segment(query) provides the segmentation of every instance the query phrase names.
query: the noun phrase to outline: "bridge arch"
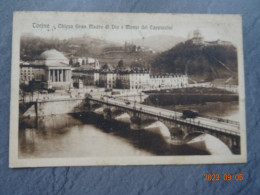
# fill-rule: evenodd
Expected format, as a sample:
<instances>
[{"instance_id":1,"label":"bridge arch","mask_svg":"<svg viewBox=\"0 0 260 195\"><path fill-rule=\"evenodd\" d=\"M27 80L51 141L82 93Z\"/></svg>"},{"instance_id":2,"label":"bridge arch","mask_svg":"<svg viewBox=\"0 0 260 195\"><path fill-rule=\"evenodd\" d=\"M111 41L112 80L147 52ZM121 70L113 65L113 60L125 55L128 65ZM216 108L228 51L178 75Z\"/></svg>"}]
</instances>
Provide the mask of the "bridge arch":
<instances>
[{"instance_id":1,"label":"bridge arch","mask_svg":"<svg viewBox=\"0 0 260 195\"><path fill-rule=\"evenodd\" d=\"M163 108L159 113L152 110L156 110L150 106L140 104L139 107L134 107L139 104L131 105L126 105L123 101L121 104L115 103L111 103L108 101L103 101L92 99L91 101L100 103L109 107L112 107L111 110L112 111L113 106L116 111L118 109L127 114L132 118L130 124L133 129L145 129L145 120L149 119L159 121L165 125L172 134L171 128L176 127L182 129L185 136L193 132L198 131L204 133L209 134L219 139L228 146L233 153L238 154L240 153L240 136L239 131L237 133L230 130L220 128L221 126L226 125L226 127L232 126L222 122L220 127L216 127L210 126L205 123L205 125L200 122L197 122L193 119L187 120L189 119L181 119L180 114L176 116L176 112L167 110L163 114ZM210 120L214 121L214 120L205 118L205 121ZM219 124L219 122L215 121L215 124ZM234 128L239 128L239 124ZM164 114L167 113L172 113L173 114ZM200 118L204 120L201 116ZM231 125L236 125L235 123Z\"/></svg>"}]
</instances>

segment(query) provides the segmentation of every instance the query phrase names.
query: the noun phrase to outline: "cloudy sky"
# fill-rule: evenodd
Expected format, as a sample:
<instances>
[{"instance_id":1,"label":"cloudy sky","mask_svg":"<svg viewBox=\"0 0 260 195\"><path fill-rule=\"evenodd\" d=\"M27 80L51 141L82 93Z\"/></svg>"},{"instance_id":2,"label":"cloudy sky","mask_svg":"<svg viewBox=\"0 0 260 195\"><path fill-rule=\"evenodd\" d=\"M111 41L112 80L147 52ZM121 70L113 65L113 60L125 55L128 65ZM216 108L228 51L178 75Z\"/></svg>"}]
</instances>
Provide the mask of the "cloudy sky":
<instances>
[{"instance_id":1,"label":"cloudy sky","mask_svg":"<svg viewBox=\"0 0 260 195\"><path fill-rule=\"evenodd\" d=\"M241 39L241 30L240 17L235 15L190 15L186 14L182 15L174 14L127 14L105 13L89 13L43 12L25 12L14 17L14 30L21 34L26 33L31 33L38 36L44 37L65 39L73 37L77 37L85 35L101 39L105 39L110 41L124 43L124 41L130 41L156 35L169 35L177 37L190 38L193 31L199 29L206 41L211 41L219 39L229 41L236 45ZM139 29L125 29L126 25L130 25L135 27L139 27ZM167 29L151 29L151 27L164 27ZM100 29L89 29L90 25L92 25ZM112 29L112 25L117 26L119 29ZM147 26L147 29L142 29L141 26ZM82 27L84 28L76 28L76 25Z\"/></svg>"}]
</instances>

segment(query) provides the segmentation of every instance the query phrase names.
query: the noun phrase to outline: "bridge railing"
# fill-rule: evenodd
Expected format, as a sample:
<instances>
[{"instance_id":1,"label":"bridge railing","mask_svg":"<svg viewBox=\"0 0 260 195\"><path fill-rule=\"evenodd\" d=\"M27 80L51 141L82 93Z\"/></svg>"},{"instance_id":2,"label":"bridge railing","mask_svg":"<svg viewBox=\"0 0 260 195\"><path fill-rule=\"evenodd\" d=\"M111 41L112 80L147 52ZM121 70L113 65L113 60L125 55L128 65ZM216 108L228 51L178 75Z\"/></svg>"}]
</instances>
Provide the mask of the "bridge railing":
<instances>
[{"instance_id":1,"label":"bridge railing","mask_svg":"<svg viewBox=\"0 0 260 195\"><path fill-rule=\"evenodd\" d=\"M194 120L183 119L179 117L173 117L175 116L170 117L169 115L162 114L162 113L158 115L158 113L157 112L153 112L144 110L141 110L148 114L152 114L157 116L167 118L167 119L179 121L184 123L188 123L193 125L198 126L209 129L219 131L230 134L237 135L238 135L239 137L240 133L233 131L228 130L226 129L213 126L205 124L201 124L203 123L192 121Z\"/></svg>"},{"instance_id":2,"label":"bridge railing","mask_svg":"<svg viewBox=\"0 0 260 195\"><path fill-rule=\"evenodd\" d=\"M203 127L205 128L214 130L219 131L226 133L235 135L239 136L241 134L238 132L232 131L227 129L214 126L200 123L201 122L194 122L196 121L181 119L181 118L177 120L182 121L183 121L183 122L192 124L198 126Z\"/></svg>"},{"instance_id":3,"label":"bridge railing","mask_svg":"<svg viewBox=\"0 0 260 195\"><path fill-rule=\"evenodd\" d=\"M241 124L239 122L227 119L220 118L216 117L212 117L200 115L202 117L208 118L213 120L217 120L218 122L222 122L231 124L239 126Z\"/></svg>"},{"instance_id":4,"label":"bridge railing","mask_svg":"<svg viewBox=\"0 0 260 195\"><path fill-rule=\"evenodd\" d=\"M227 119L219 118L218 117L206 116L200 115L200 117L206 118L218 121L219 122L227 123L232 124L238 126L240 126L240 123L239 122ZM175 112L176 115L182 115L182 113L170 110L168 111ZM127 100L128 99L122 98L123 96L121 97L117 97L117 99L125 101L123 100ZM164 109L157 107L158 110L164 110ZM146 107L148 105L142 105L142 107ZM233 95L235 94L230 94Z\"/></svg>"}]
</instances>

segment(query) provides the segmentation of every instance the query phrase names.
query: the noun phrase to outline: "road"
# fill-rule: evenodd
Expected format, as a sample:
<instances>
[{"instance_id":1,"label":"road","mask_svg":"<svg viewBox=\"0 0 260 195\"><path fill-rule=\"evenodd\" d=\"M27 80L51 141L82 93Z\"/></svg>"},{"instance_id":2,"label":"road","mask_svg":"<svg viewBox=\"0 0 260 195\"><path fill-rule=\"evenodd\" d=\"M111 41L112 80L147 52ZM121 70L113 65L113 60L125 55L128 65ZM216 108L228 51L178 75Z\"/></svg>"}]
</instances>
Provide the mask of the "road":
<instances>
[{"instance_id":1,"label":"road","mask_svg":"<svg viewBox=\"0 0 260 195\"><path fill-rule=\"evenodd\" d=\"M133 101L131 102L129 101L130 104L126 104L124 99L115 97L111 98L107 97L102 97L103 93L102 91L98 91L92 94L93 98L90 99L101 102L119 106L125 108L133 110L138 110L144 113L151 114L155 116L160 116L169 119L173 119L183 123L195 125L214 130L240 136L240 129L239 124L233 123L229 123L224 121L220 121L203 117L190 118L182 119L182 113L178 112L151 106L146 105L138 103ZM84 98L84 93L81 94L76 92L72 93L64 92L60 93L56 92L52 94L37 94L37 96L34 96L35 101L37 99L41 101L53 101L63 99L80 98ZM32 102L33 100L28 97L25 98L25 102Z\"/></svg>"},{"instance_id":2,"label":"road","mask_svg":"<svg viewBox=\"0 0 260 195\"><path fill-rule=\"evenodd\" d=\"M240 128L238 124L229 123L203 117L189 118L183 119L182 117L182 113L169 110L151 106L140 104L136 102L128 102L131 104L126 104L126 103L123 99L104 97L106 98L90 98L93 100L98 100L96 101L107 103L129 109L138 110L148 114L152 114L158 116L164 117L170 119L175 119L175 120L189 124L192 124L197 126L206 127L210 129L227 133L240 136Z\"/></svg>"}]
</instances>

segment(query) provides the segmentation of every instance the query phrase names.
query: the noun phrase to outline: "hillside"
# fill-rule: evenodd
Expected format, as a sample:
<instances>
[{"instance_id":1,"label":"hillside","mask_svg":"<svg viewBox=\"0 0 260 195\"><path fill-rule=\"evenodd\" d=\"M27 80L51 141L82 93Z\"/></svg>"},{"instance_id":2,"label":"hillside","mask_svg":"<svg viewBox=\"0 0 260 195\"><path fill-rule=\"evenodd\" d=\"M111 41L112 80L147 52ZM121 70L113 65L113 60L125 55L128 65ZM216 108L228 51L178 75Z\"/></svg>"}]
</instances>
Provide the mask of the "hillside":
<instances>
[{"instance_id":1,"label":"hillside","mask_svg":"<svg viewBox=\"0 0 260 195\"><path fill-rule=\"evenodd\" d=\"M217 45L212 45L204 46L194 45L191 41L187 41L179 44L169 50L168 50L157 55L151 66L152 68L152 73L159 73L157 72L166 73L177 73L184 74L186 73L190 76L197 77L201 80L207 81L211 81L217 78L222 78L237 77L237 52L235 46Z\"/></svg>"},{"instance_id":2,"label":"hillside","mask_svg":"<svg viewBox=\"0 0 260 195\"><path fill-rule=\"evenodd\" d=\"M61 40L56 38L49 39L51 38L44 38L32 35L33 34L26 34L22 36L20 41L21 45L21 51L20 56L22 60L31 60L35 59L43 52L49 49L55 49L64 53L65 54L70 55L81 56L90 56L95 57L99 55L103 52L103 48L108 47L116 46L116 44L105 40L96 39L88 36L86 36L75 38L65 39Z\"/></svg>"},{"instance_id":3,"label":"hillside","mask_svg":"<svg viewBox=\"0 0 260 195\"><path fill-rule=\"evenodd\" d=\"M131 51L124 51L123 46L115 43L87 36L80 37L61 40L56 38L44 38L32 35L33 34L26 34L21 37L21 52L20 54L21 60L30 61L38 58L41 53L47 50L51 49L55 49L62 52L69 58L71 55L81 57L90 57L97 58L102 65L108 63L115 67L119 60L123 60L126 66L132 66L147 67L151 62L153 58L154 54L148 51L137 51L139 52ZM117 52L106 52L106 48L122 48Z\"/></svg>"},{"instance_id":4,"label":"hillside","mask_svg":"<svg viewBox=\"0 0 260 195\"><path fill-rule=\"evenodd\" d=\"M145 47L146 48L150 48L158 52L162 52L170 49L177 44L185 40L184 39L184 38L172 36L166 35L156 35L158 36L142 37L144 38L134 40L133 43L139 46Z\"/></svg>"},{"instance_id":5,"label":"hillside","mask_svg":"<svg viewBox=\"0 0 260 195\"><path fill-rule=\"evenodd\" d=\"M143 67L148 68L149 64L151 64L151 63L154 58L155 54L145 51L142 51L138 52L114 52L106 54L101 55L99 56L99 60L101 64L109 63L115 66L116 66L119 60L123 60L125 66L136 67Z\"/></svg>"}]
</instances>

